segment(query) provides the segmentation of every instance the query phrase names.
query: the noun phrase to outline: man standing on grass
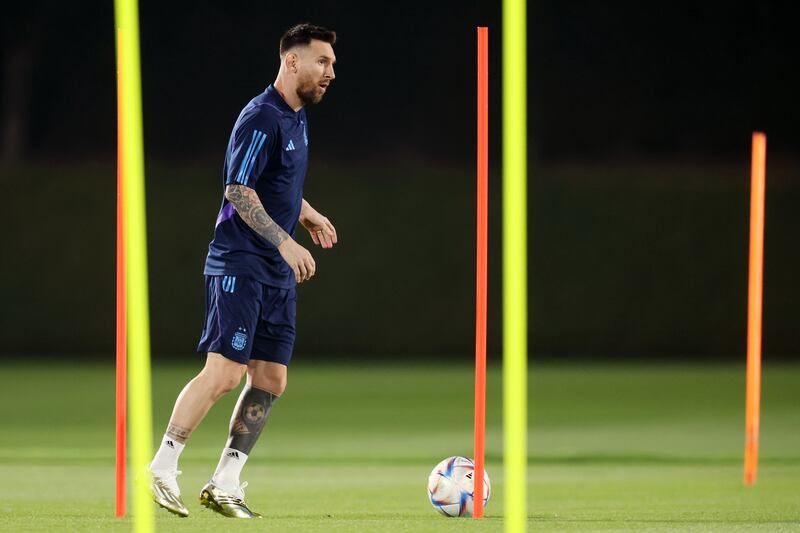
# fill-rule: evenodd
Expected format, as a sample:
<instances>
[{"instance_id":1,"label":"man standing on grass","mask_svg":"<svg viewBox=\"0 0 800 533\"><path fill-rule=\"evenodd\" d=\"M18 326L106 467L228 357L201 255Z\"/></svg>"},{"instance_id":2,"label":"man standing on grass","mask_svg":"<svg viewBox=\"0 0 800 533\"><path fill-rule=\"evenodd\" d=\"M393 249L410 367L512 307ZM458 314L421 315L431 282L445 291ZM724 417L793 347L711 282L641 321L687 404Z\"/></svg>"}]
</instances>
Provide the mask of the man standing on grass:
<instances>
[{"instance_id":1,"label":"man standing on grass","mask_svg":"<svg viewBox=\"0 0 800 533\"><path fill-rule=\"evenodd\" d=\"M308 132L305 106L320 103L334 77L336 32L304 23L290 28L280 39L281 65L275 82L246 105L236 121L227 148L223 175L225 192L206 262L206 321L197 351L208 353L203 370L185 386L176 401L164 438L150 466L154 501L175 515L189 516L177 483L178 459L187 439L219 398L239 385L244 374L248 378L231 418L229 437L213 477L200 493L201 504L227 517L246 518L260 517L245 505L240 473L265 424L271 408L284 391L295 338L296 285L315 276L315 261L309 252L292 238L298 220L309 232L313 243L327 249L337 243L337 232L329 220L311 207L302 194L308 159Z\"/></svg>"}]
</instances>

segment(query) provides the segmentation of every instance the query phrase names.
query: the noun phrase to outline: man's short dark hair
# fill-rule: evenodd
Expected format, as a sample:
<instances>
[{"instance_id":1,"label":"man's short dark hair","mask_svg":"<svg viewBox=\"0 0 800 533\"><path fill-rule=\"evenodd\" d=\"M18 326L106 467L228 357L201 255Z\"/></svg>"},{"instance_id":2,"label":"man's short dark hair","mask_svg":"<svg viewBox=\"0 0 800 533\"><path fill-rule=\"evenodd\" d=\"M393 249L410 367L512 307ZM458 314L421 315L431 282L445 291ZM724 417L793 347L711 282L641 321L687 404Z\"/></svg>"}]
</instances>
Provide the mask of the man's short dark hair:
<instances>
[{"instance_id":1,"label":"man's short dark hair","mask_svg":"<svg viewBox=\"0 0 800 533\"><path fill-rule=\"evenodd\" d=\"M301 45L308 45L313 40L319 40L333 45L336 41L336 32L322 27L306 23L302 23L289 28L282 36L280 42L280 55L283 56L287 51L296 46Z\"/></svg>"}]
</instances>

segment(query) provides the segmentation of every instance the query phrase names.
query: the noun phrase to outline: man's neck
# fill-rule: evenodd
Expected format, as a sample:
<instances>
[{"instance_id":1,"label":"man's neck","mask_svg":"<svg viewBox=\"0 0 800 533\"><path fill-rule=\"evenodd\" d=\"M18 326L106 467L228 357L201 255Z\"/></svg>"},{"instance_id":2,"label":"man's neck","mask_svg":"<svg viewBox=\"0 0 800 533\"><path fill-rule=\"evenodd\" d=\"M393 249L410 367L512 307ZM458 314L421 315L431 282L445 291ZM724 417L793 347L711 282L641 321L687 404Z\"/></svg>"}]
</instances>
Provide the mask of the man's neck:
<instances>
[{"instance_id":1,"label":"man's neck","mask_svg":"<svg viewBox=\"0 0 800 533\"><path fill-rule=\"evenodd\" d=\"M273 84L274 88L277 90L289 107L290 107L296 112L302 109L303 105L299 97L297 96L296 91L288 89L287 85L279 74L274 83Z\"/></svg>"}]
</instances>

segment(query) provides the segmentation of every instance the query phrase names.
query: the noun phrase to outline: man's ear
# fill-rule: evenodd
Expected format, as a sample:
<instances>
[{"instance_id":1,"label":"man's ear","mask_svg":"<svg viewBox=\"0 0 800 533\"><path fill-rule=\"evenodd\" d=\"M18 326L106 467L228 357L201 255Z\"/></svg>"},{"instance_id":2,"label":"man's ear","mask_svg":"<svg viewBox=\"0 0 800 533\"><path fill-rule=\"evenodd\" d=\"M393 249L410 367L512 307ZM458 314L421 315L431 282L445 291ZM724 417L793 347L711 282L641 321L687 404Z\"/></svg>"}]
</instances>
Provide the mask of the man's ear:
<instances>
[{"instance_id":1,"label":"man's ear","mask_svg":"<svg viewBox=\"0 0 800 533\"><path fill-rule=\"evenodd\" d=\"M291 52L286 55L284 60L284 64L287 70L292 73L296 73L297 69L298 57L296 53Z\"/></svg>"}]
</instances>

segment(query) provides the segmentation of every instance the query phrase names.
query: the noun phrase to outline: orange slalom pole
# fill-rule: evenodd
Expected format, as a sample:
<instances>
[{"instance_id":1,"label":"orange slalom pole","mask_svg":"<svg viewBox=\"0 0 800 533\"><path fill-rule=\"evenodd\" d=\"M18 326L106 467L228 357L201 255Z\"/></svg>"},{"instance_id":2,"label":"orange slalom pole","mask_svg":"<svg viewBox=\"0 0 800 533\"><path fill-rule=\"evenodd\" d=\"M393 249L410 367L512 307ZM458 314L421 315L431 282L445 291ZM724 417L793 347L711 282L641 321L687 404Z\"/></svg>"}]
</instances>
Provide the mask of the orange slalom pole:
<instances>
[{"instance_id":1,"label":"orange slalom pole","mask_svg":"<svg viewBox=\"0 0 800 533\"><path fill-rule=\"evenodd\" d=\"M122 162L122 152L124 129L122 114L118 111L118 159L117 163L116 262L116 364L115 383L116 435L115 464L116 471L115 482L115 517L124 517L126 513L126 456L127 392L127 338L126 305L126 276L125 261L126 257L124 215L124 174ZM118 90L120 92L122 84L120 80ZM118 102L123 100L119 97Z\"/></svg>"},{"instance_id":2,"label":"orange slalom pole","mask_svg":"<svg viewBox=\"0 0 800 533\"><path fill-rule=\"evenodd\" d=\"M482 518L484 513L485 427L486 365L487 290L488 220L488 27L477 27L478 46L477 127L477 184L476 307L475 395L474 442L474 458L475 466L474 475L473 514L474 518Z\"/></svg>"},{"instance_id":3,"label":"orange slalom pole","mask_svg":"<svg viewBox=\"0 0 800 533\"><path fill-rule=\"evenodd\" d=\"M746 425L744 471L744 485L755 485L757 473L760 421L762 323L764 225L765 201L766 134L754 131L752 138L750 228L748 302L747 366L746 377Z\"/></svg>"}]
</instances>

